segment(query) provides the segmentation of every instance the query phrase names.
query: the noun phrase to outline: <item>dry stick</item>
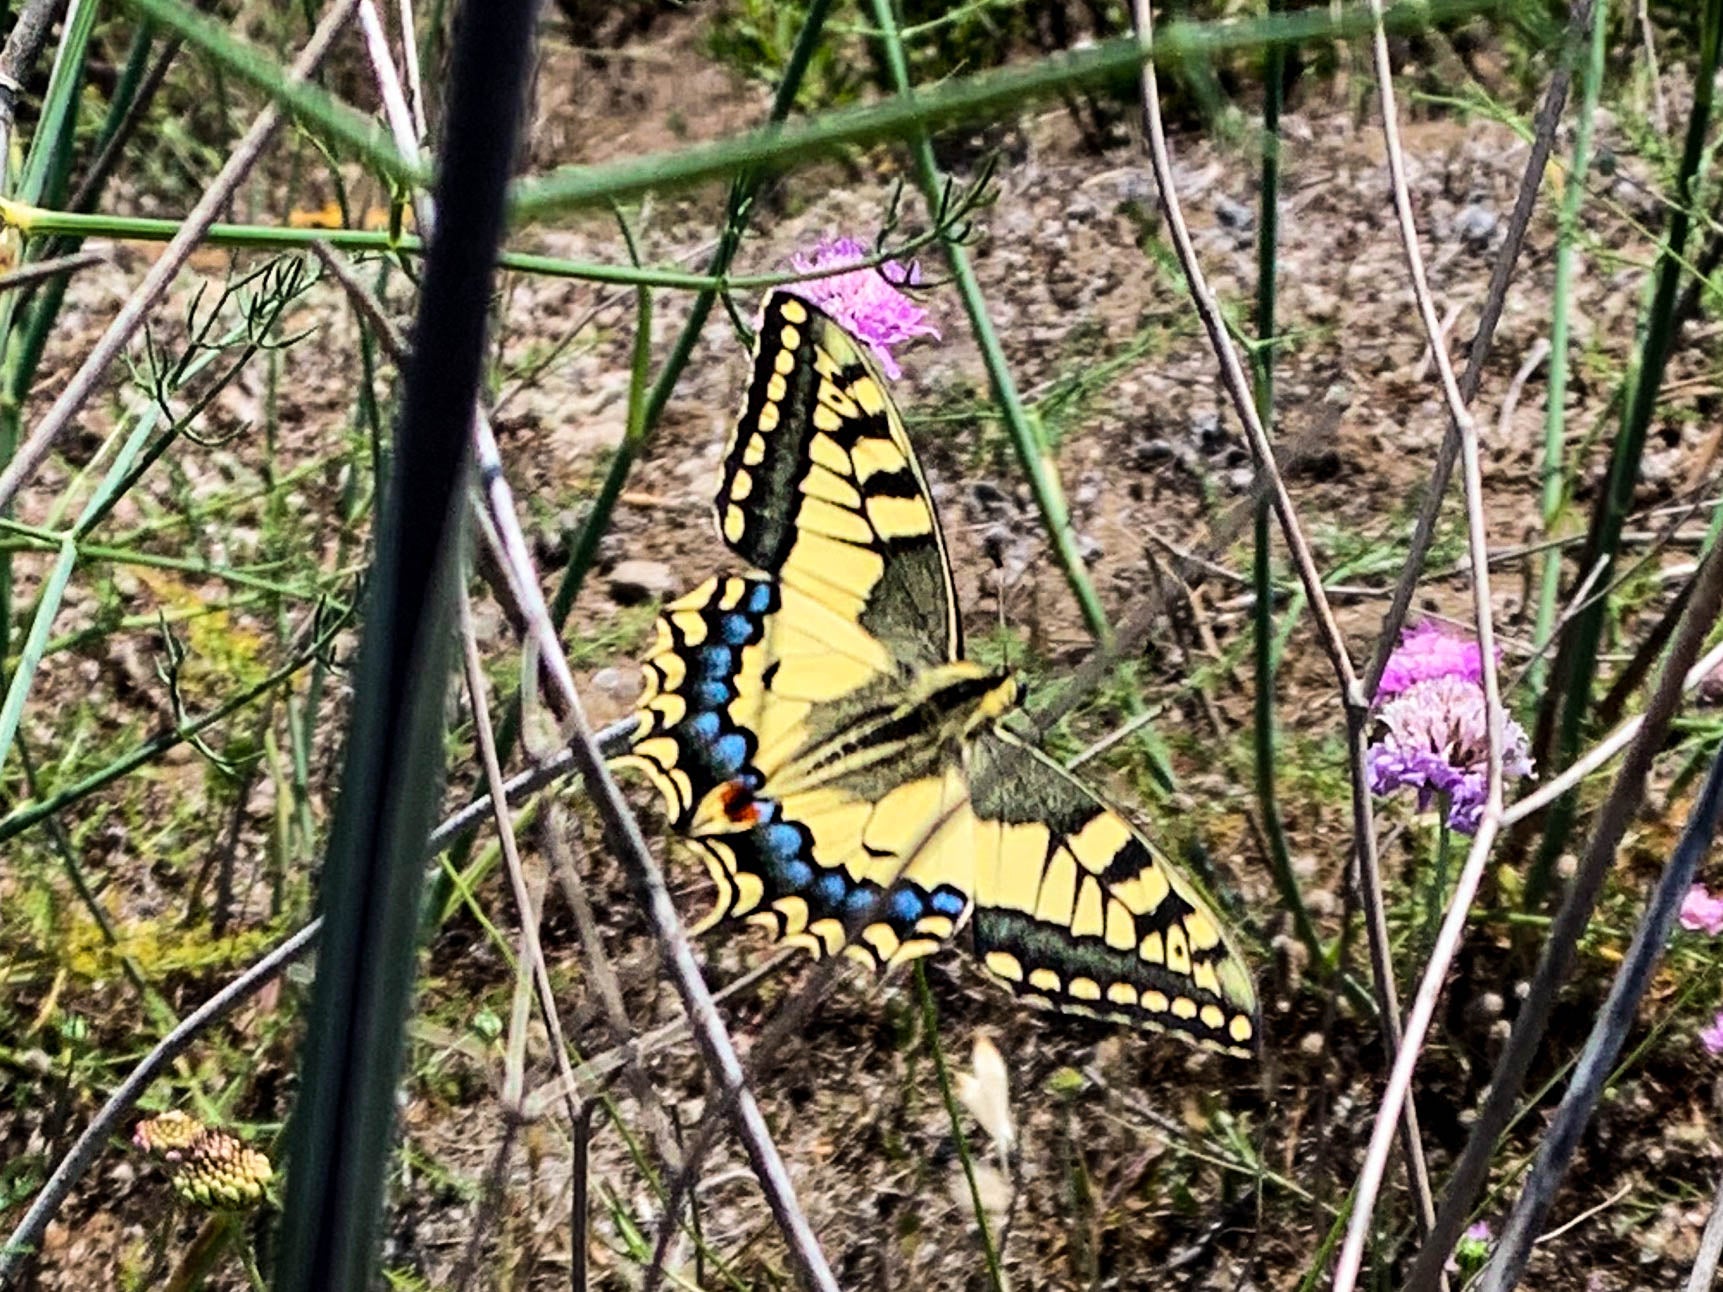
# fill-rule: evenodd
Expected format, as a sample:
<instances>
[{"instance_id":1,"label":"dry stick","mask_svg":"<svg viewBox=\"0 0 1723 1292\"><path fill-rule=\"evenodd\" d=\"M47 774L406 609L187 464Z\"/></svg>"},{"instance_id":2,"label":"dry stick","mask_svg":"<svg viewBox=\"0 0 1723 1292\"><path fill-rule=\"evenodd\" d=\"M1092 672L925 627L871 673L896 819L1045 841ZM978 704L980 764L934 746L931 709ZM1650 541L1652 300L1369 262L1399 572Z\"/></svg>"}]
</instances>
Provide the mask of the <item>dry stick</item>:
<instances>
[{"instance_id":1,"label":"dry stick","mask_svg":"<svg viewBox=\"0 0 1723 1292\"><path fill-rule=\"evenodd\" d=\"M10 1286L25 1258L37 1247L46 1228L77 1181L97 1159L107 1139L144 1094L154 1078L180 1056L204 1029L233 1011L267 985L285 967L309 949L320 931L321 919L315 919L273 950L179 1023L137 1064L111 1095L60 1162L0 1251L0 1287Z\"/></svg>"},{"instance_id":2,"label":"dry stick","mask_svg":"<svg viewBox=\"0 0 1723 1292\"><path fill-rule=\"evenodd\" d=\"M544 817L540 835L551 862L552 871L574 916L588 972L609 1026L613 1045L625 1060L625 1073L667 1170L680 1170L682 1156L666 1109L645 1068L636 1036L621 993L619 978L606 951L589 896L567 840L571 828L560 806L553 801Z\"/></svg>"},{"instance_id":3,"label":"dry stick","mask_svg":"<svg viewBox=\"0 0 1723 1292\"><path fill-rule=\"evenodd\" d=\"M1644 713L1625 721L1555 778L1507 808L1502 816L1505 827L1532 815L1571 790L1587 777L1615 758L1638 734L1647 718ZM1693 691L1712 673L1723 666L1723 643L1718 643L1688 670L1682 684L1683 691Z\"/></svg>"},{"instance_id":4,"label":"dry stick","mask_svg":"<svg viewBox=\"0 0 1723 1292\"><path fill-rule=\"evenodd\" d=\"M1719 1260L1723 1258L1723 1178L1720 1178L1712 1209L1703 1232L1699 1250L1685 1286L1685 1292L1709 1292L1713 1287Z\"/></svg>"},{"instance_id":5,"label":"dry stick","mask_svg":"<svg viewBox=\"0 0 1723 1292\"><path fill-rule=\"evenodd\" d=\"M208 187L54 403L0 474L0 510L8 506L48 457L54 445L93 394L109 368L158 302L272 139L284 116L273 101L260 112ZM323 58L358 0L334 0L289 71L288 84L303 83Z\"/></svg>"},{"instance_id":6,"label":"dry stick","mask_svg":"<svg viewBox=\"0 0 1723 1292\"><path fill-rule=\"evenodd\" d=\"M1477 394L1505 298L1535 207L1541 180L1547 167L1570 88L1573 69L1565 54L1557 65L1536 116L1533 143L1500 252L1497 259L1458 389L1468 405ZM1402 570L1382 626L1376 650L1365 676L1365 693L1373 696L1400 634L1431 546L1449 480L1460 449L1458 436L1451 425L1439 450ZM1568 35L1589 30L1594 0L1573 0Z\"/></svg>"},{"instance_id":7,"label":"dry stick","mask_svg":"<svg viewBox=\"0 0 1723 1292\"><path fill-rule=\"evenodd\" d=\"M607 843L626 868L660 948L665 968L689 1018L702 1057L730 1115L802 1282L818 1292L837 1292L837 1283L798 1201L787 1170L747 1081L745 1071L704 979L659 870L636 821L598 749L557 630L549 613L488 420L476 404L472 416L473 451L478 473L477 490L493 527L481 526L481 536L492 540L492 555L504 573L512 597L562 710L560 717L574 731L570 749L604 827ZM379 82L399 81L386 47L368 46ZM417 141L397 132L394 140L403 157L417 159ZM435 213L420 199L418 215L428 232Z\"/></svg>"},{"instance_id":8,"label":"dry stick","mask_svg":"<svg viewBox=\"0 0 1723 1292\"><path fill-rule=\"evenodd\" d=\"M39 55L54 17L63 0L29 0L17 17L0 54L0 158L10 158L17 101L24 88L22 80Z\"/></svg>"},{"instance_id":9,"label":"dry stick","mask_svg":"<svg viewBox=\"0 0 1723 1292\"><path fill-rule=\"evenodd\" d=\"M1249 439L1258 470L1270 483L1272 503L1305 591L1319 637L1334 667L1345 709L1354 825L1354 852L1360 896L1365 909L1373 978L1386 1051L1393 1055L1399 1050L1399 1019L1365 763L1365 728L1369 705L1331 609L1320 575L1276 466L1272 445L1257 413L1253 393L1201 269L1177 200L1160 112L1153 60L1145 60L1141 76L1144 114L1161 206L1194 302L1221 368L1222 378ZM1403 1129L1408 1172L1421 1217L1431 1209L1428 1179L1414 1108L1406 1106ZM1152 15L1149 0L1133 0L1133 13L1140 40L1152 44Z\"/></svg>"},{"instance_id":10,"label":"dry stick","mask_svg":"<svg viewBox=\"0 0 1723 1292\"><path fill-rule=\"evenodd\" d=\"M1633 938L1573 1070L1569 1085L1544 1135L1522 1189L1481 1278L1480 1292L1510 1292L1520 1281L1534 1245L1552 1236L1538 1237L1604 1089L1673 930L1700 860L1709 850L1723 812L1723 750L1713 754L1711 767L1670 860L1652 888Z\"/></svg>"},{"instance_id":11,"label":"dry stick","mask_svg":"<svg viewBox=\"0 0 1723 1292\"><path fill-rule=\"evenodd\" d=\"M1173 183L1170 159L1163 129L1153 60L1145 59L1141 79L1143 108L1159 199L1190 293L1220 366L1222 379L1242 423L1302 583L1318 628L1318 636L1336 674L1347 707L1366 708L1356 672L1325 593L1320 574L1281 477L1272 444L1256 412L1250 385L1198 260ZM1152 44L1152 14L1148 0L1133 0L1133 17L1145 49Z\"/></svg>"},{"instance_id":12,"label":"dry stick","mask_svg":"<svg viewBox=\"0 0 1723 1292\"><path fill-rule=\"evenodd\" d=\"M485 1236L500 1215L508 1168L519 1133L526 1120L521 1115L523 1095L527 1030L533 998L534 954L537 950L537 932L542 915L542 892L531 899L531 912L523 911L515 988L512 999L501 1101L503 1106L503 1131L481 1185L480 1202L461 1258L451 1276L456 1292L466 1292L478 1268ZM462 604L463 630L471 628L470 606ZM570 1130L577 1130L573 1117Z\"/></svg>"},{"instance_id":13,"label":"dry stick","mask_svg":"<svg viewBox=\"0 0 1723 1292\"><path fill-rule=\"evenodd\" d=\"M1723 602L1723 549L1714 549L1697 574L1694 594L1644 715L1638 721L1626 759L1597 818L1596 830L1550 930L1527 996L1491 1076L1489 1091L1461 1156L1450 1176L1435 1228L1419 1254L1406 1285L1410 1292L1432 1286L1456 1239L1478 1188L1486 1177L1496 1141L1510 1121L1522 1083L1544 1035L1557 992L1571 968L1575 948L1586 927L1615 852L1642 799L1645 784L1690 679L1701 648ZM1516 808L1532 811L1523 800ZM1544 791L1562 792L1551 784ZM1723 655L1723 645L1711 654Z\"/></svg>"},{"instance_id":14,"label":"dry stick","mask_svg":"<svg viewBox=\"0 0 1723 1292\"><path fill-rule=\"evenodd\" d=\"M571 1156L571 1214L570 1281L572 1292L588 1292L589 1201L590 1145L594 1104L588 1102L582 1105L581 1113L573 1129L574 1150Z\"/></svg>"},{"instance_id":15,"label":"dry stick","mask_svg":"<svg viewBox=\"0 0 1723 1292\"><path fill-rule=\"evenodd\" d=\"M1417 991L1378 1111L1367 1151L1354 1191L1352 1208L1335 1275L1333 1292L1353 1292L1402 1109L1411 1109L1410 1084L1450 966L1462 940L1467 917L1501 821L1504 714L1497 671L1478 436L1440 336L1440 325L1429 289L1407 186L1393 87L1393 73L1383 22L1382 0L1371 0L1373 57L1381 104L1383 136L1398 225L1415 302L1429 340L1450 418L1449 435L1460 442L1476 630L1485 703L1486 741L1485 796L1479 823ZM1423 1233L1429 1233L1435 1212L1426 1196L1418 1198Z\"/></svg>"},{"instance_id":16,"label":"dry stick","mask_svg":"<svg viewBox=\"0 0 1723 1292\"><path fill-rule=\"evenodd\" d=\"M459 622L467 684L480 759L488 785L502 853L521 923L521 935L558 1070L566 1085L569 1117L572 1123L578 1113L575 1084L554 995L538 934L538 920L521 862L485 695L485 678L474 631L470 600L463 586L458 600Z\"/></svg>"},{"instance_id":17,"label":"dry stick","mask_svg":"<svg viewBox=\"0 0 1723 1292\"><path fill-rule=\"evenodd\" d=\"M1637 0L1636 15L1645 55L1648 74L1651 85L1653 105L1653 118L1659 135L1668 135L1667 119L1668 113L1662 86L1653 30L1649 13L1648 0Z\"/></svg>"},{"instance_id":18,"label":"dry stick","mask_svg":"<svg viewBox=\"0 0 1723 1292\"><path fill-rule=\"evenodd\" d=\"M109 261L107 255L99 251L89 250L29 263L0 275L0 292L19 289L62 275L71 274Z\"/></svg>"}]
</instances>

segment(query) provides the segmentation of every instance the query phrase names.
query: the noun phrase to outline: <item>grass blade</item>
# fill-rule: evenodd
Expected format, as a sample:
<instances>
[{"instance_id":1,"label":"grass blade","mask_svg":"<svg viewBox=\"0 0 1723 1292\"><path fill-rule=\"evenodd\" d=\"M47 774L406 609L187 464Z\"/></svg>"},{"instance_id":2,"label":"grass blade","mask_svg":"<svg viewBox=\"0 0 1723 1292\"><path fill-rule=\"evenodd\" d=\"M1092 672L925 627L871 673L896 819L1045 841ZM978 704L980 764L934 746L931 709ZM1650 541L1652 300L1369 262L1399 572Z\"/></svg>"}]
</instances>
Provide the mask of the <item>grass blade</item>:
<instances>
[{"instance_id":1,"label":"grass blade","mask_svg":"<svg viewBox=\"0 0 1723 1292\"><path fill-rule=\"evenodd\" d=\"M1577 567L1581 579L1598 567L1598 586L1607 586L1639 475L1641 460L1675 334L1677 291L1686 272L1685 244L1693 218L1695 193L1715 97L1715 83L1723 32L1723 0L1709 0L1704 9L1693 102L1665 237L1659 249L1653 297L1641 349L1631 376L1620 431L1615 438L1605 487L1600 492ZM1552 671L1552 685L1542 700L1536 737L1536 762L1543 767L1565 766L1576 757L1590 716L1593 685L1611 599L1599 596L1578 613L1562 639ZM1527 874L1525 897L1528 909L1541 904L1548 894L1552 869L1571 832L1578 804L1570 794L1553 805L1540 847Z\"/></svg>"},{"instance_id":2,"label":"grass blade","mask_svg":"<svg viewBox=\"0 0 1723 1292\"><path fill-rule=\"evenodd\" d=\"M426 268L384 516L380 523L347 757L324 877L324 946L312 1004L299 1094L289 1132L289 1164L276 1287L282 1292L359 1292L371 1284L381 1203L393 1136L396 1088L417 947L423 843L433 819L442 766L444 701L450 674L451 621L470 424L480 380L489 301L503 224L504 195L520 119L536 7L528 0L488 5L483 20L462 23L455 46L435 205L439 215Z\"/></svg>"}]
</instances>

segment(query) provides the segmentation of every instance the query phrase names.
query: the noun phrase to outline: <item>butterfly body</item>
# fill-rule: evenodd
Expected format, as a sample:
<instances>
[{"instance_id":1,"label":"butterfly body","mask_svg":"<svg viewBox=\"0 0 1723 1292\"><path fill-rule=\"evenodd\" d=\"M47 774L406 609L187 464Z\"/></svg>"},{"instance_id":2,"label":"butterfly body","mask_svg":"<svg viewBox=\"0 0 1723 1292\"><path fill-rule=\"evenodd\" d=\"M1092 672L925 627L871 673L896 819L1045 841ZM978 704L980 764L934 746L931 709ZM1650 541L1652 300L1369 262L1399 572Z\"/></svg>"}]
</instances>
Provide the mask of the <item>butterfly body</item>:
<instances>
[{"instance_id":1,"label":"butterfly body","mask_svg":"<svg viewBox=\"0 0 1723 1292\"><path fill-rule=\"evenodd\" d=\"M783 290L766 300L748 395L723 458L716 508L720 536L754 569L714 579L665 608L650 652L632 751L619 761L643 771L663 795L672 830L707 864L719 896L703 926L743 917L820 956L843 952L880 970L932 952L966 927L987 973L1024 999L1061 1009L1181 1032L1213 1047L1246 1054L1256 1045L1256 1004L1248 971L1207 901L1119 814L1009 728L1022 693L1015 679L965 659L949 563L928 487L878 371L857 341L814 306Z\"/></svg>"}]
</instances>

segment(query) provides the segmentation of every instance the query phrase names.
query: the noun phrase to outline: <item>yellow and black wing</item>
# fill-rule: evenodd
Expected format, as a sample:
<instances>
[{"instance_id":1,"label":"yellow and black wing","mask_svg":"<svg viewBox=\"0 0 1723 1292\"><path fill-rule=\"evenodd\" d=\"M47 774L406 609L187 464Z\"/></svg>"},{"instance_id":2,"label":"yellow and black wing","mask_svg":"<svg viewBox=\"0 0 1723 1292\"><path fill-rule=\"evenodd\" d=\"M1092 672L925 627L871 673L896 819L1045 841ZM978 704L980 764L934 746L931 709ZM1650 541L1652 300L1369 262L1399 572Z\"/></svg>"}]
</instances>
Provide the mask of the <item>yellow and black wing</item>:
<instances>
[{"instance_id":1,"label":"yellow and black wing","mask_svg":"<svg viewBox=\"0 0 1723 1292\"><path fill-rule=\"evenodd\" d=\"M969 763L975 856L973 948L988 973L1022 998L1054 1008L1185 1034L1207 1045L1241 1055L1254 1054L1259 1026L1256 997L1248 967L1212 907L1196 887L1118 813L1048 757L1003 732L984 733L971 744Z\"/></svg>"},{"instance_id":2,"label":"yellow and black wing","mask_svg":"<svg viewBox=\"0 0 1723 1292\"><path fill-rule=\"evenodd\" d=\"M906 671L956 660L961 655L961 637L949 562L925 479L879 371L864 347L822 311L784 290L770 294L762 310L749 392L724 454L715 511L724 541L756 569L812 599L882 643Z\"/></svg>"},{"instance_id":3,"label":"yellow and black wing","mask_svg":"<svg viewBox=\"0 0 1723 1292\"><path fill-rule=\"evenodd\" d=\"M723 458L715 512L723 540L755 569L748 575L715 579L666 608L644 665L646 684L631 752L617 762L644 771L665 799L672 829L704 860L718 887L717 903L700 927L731 917L749 917L820 956L848 946L860 957L881 965L932 950L955 931L967 909L967 852L948 835L904 866L902 849L963 803L962 775L933 756L914 728L890 720L913 677L954 660L961 644L949 563L925 479L877 368L862 346L817 307L779 291L763 307L748 393Z\"/></svg>"}]
</instances>

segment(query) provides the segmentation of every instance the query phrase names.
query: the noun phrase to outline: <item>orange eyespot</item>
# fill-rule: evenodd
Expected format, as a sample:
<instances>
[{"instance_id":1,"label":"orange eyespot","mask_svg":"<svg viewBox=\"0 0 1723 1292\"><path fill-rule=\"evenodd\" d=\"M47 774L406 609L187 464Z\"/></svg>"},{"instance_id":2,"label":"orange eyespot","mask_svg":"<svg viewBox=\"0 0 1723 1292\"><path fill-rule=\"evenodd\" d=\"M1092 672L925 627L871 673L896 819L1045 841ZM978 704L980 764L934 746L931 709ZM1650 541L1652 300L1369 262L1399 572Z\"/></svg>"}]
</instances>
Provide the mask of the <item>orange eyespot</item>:
<instances>
[{"instance_id":1,"label":"orange eyespot","mask_svg":"<svg viewBox=\"0 0 1723 1292\"><path fill-rule=\"evenodd\" d=\"M730 780L718 788L723 813L728 820L738 824L751 826L759 823L762 818L760 806L751 789L740 780Z\"/></svg>"}]
</instances>

